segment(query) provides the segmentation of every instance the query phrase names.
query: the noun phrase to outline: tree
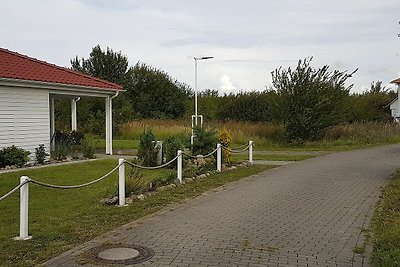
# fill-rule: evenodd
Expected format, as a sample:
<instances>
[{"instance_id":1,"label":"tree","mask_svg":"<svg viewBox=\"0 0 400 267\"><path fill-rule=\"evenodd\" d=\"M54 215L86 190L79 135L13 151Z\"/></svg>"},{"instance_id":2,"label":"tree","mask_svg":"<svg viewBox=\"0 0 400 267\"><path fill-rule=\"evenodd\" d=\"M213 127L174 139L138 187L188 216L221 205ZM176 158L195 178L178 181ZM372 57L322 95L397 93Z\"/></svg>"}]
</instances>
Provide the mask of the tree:
<instances>
[{"instance_id":1,"label":"tree","mask_svg":"<svg viewBox=\"0 0 400 267\"><path fill-rule=\"evenodd\" d=\"M186 102L190 93L190 88L185 84L179 82L170 77L166 72L154 68L143 63L138 62L133 68L132 73L130 73L129 84L127 88L127 95L135 110L140 117L149 118L175 118L182 117L185 111Z\"/></svg>"},{"instance_id":2,"label":"tree","mask_svg":"<svg viewBox=\"0 0 400 267\"><path fill-rule=\"evenodd\" d=\"M242 92L235 94L226 95L223 97L222 104L219 110L218 116L220 120L228 120L249 121L253 122L262 121L267 122L276 121L276 112L274 103L276 103L277 97L276 93L273 91L266 91L260 92L253 91L251 92Z\"/></svg>"},{"instance_id":3,"label":"tree","mask_svg":"<svg viewBox=\"0 0 400 267\"><path fill-rule=\"evenodd\" d=\"M119 84L125 87L130 72L132 72L132 68L129 68L129 62L127 57L120 52L115 52L108 47L104 52L98 44L97 46L93 47L88 59L78 59L78 56L71 60L72 69L79 71L86 74L106 80L115 83Z\"/></svg>"},{"instance_id":4,"label":"tree","mask_svg":"<svg viewBox=\"0 0 400 267\"><path fill-rule=\"evenodd\" d=\"M352 112L352 116L350 116L350 121L357 121L361 122L368 121L378 121L380 122L389 121L392 119L389 107L387 106L390 101L396 96L395 92L383 86L381 81L377 81L371 83L370 89L361 94L356 94L351 96L353 102L352 106L353 108Z\"/></svg>"},{"instance_id":5,"label":"tree","mask_svg":"<svg viewBox=\"0 0 400 267\"><path fill-rule=\"evenodd\" d=\"M70 60L73 71L74 70L115 83L119 84L126 88L132 70L129 66L128 58L120 52L115 52L109 48L103 51L99 45L93 47L88 59L83 58L79 59L78 56ZM97 134L103 134L105 131L105 104L103 99L97 98L83 98L79 103L78 114L78 121L85 121L85 124L80 127ZM118 125L131 119L133 115L133 110L131 105L127 99L124 93L123 93L113 100L113 119L116 125ZM58 101L56 107L56 113L68 114L69 103L62 101ZM68 116L60 116L58 122L60 126L70 125Z\"/></svg>"},{"instance_id":6,"label":"tree","mask_svg":"<svg viewBox=\"0 0 400 267\"><path fill-rule=\"evenodd\" d=\"M283 112L282 116L286 131L286 138L290 141L305 141L319 138L322 132L326 127L335 125L344 121L346 117L347 103L352 85L346 87L345 83L357 70L349 74L345 71L334 70L329 72L329 66L326 65L318 69L311 67L312 58L307 58L299 61L295 69L289 68L286 70L281 67L272 72L272 82L277 92L281 97L281 108Z\"/></svg>"}]
</instances>

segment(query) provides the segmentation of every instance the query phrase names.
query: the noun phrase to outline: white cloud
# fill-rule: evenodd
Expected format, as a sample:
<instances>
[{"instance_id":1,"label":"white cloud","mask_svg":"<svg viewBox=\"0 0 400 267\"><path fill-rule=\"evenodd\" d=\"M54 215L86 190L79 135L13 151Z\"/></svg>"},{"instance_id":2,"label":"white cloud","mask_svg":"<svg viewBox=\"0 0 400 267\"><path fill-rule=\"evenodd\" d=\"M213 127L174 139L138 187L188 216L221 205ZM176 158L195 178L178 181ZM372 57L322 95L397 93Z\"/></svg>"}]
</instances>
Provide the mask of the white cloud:
<instances>
[{"instance_id":1,"label":"white cloud","mask_svg":"<svg viewBox=\"0 0 400 267\"><path fill-rule=\"evenodd\" d=\"M221 91L221 93L232 93L236 91L237 89L233 84L229 76L227 75L223 75L219 77L220 84L219 88Z\"/></svg>"}]
</instances>

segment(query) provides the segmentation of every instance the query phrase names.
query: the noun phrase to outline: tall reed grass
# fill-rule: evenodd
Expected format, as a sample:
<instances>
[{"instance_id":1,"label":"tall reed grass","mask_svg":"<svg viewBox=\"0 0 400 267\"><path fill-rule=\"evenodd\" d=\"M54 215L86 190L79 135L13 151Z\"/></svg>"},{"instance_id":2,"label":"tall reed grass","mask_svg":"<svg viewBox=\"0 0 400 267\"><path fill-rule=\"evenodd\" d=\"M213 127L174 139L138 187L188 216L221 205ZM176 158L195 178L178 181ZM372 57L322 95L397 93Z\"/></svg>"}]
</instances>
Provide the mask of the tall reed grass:
<instances>
[{"instance_id":1,"label":"tall reed grass","mask_svg":"<svg viewBox=\"0 0 400 267\"><path fill-rule=\"evenodd\" d=\"M245 144L251 139L256 142L260 143L271 142L277 142L283 140L284 132L283 126L275 124L265 123L236 122L232 121L226 122L212 121L204 125L208 129L217 131L221 129L226 128L232 136L234 144ZM189 137L191 133L191 126L190 122L182 120L152 120L147 119L143 120L139 120L126 123L120 127L121 137L123 139L138 139L141 134L148 129L151 129L153 133L157 138L157 139L164 140L171 136L184 137Z\"/></svg>"},{"instance_id":2,"label":"tall reed grass","mask_svg":"<svg viewBox=\"0 0 400 267\"><path fill-rule=\"evenodd\" d=\"M327 141L333 141L344 140L356 142L360 144L372 144L400 142L400 125L395 123L371 122L365 122L363 123L343 124L328 128L325 133L324 140Z\"/></svg>"}]
</instances>

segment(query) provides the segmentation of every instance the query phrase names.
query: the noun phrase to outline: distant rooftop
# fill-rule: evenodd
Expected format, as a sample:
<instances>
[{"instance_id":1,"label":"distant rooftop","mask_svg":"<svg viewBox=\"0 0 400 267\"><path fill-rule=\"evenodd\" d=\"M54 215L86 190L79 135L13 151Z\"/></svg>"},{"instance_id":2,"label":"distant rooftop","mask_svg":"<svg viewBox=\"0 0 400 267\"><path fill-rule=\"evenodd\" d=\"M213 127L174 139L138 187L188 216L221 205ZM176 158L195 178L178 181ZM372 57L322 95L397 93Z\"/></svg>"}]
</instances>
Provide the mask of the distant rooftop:
<instances>
[{"instance_id":1,"label":"distant rooftop","mask_svg":"<svg viewBox=\"0 0 400 267\"><path fill-rule=\"evenodd\" d=\"M80 73L72 70L42 61L2 48L0 48L0 78L20 80L45 82L58 84L82 86L103 89L109 89L118 91L123 89L122 86L111 82Z\"/></svg>"},{"instance_id":2,"label":"distant rooftop","mask_svg":"<svg viewBox=\"0 0 400 267\"><path fill-rule=\"evenodd\" d=\"M397 79L396 79L392 81L391 82L391 83L400 84L400 78L399 78Z\"/></svg>"}]
</instances>

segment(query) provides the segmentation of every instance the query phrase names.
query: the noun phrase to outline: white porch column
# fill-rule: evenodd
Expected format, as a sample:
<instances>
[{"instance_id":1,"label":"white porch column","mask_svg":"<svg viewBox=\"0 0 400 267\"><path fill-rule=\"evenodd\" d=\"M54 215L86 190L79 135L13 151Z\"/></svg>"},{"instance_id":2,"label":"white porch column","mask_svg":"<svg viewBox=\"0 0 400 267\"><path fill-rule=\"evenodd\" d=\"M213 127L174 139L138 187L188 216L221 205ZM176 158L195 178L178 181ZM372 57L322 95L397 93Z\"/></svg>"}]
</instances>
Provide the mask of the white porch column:
<instances>
[{"instance_id":1,"label":"white porch column","mask_svg":"<svg viewBox=\"0 0 400 267\"><path fill-rule=\"evenodd\" d=\"M112 155L112 101L111 96L107 96L105 101L106 101L105 105L106 115L106 154L111 155Z\"/></svg>"},{"instance_id":2,"label":"white porch column","mask_svg":"<svg viewBox=\"0 0 400 267\"><path fill-rule=\"evenodd\" d=\"M399 117L400 113L400 84L398 84L397 89L398 96L397 103L398 105L397 110L395 114L396 117Z\"/></svg>"},{"instance_id":3,"label":"white porch column","mask_svg":"<svg viewBox=\"0 0 400 267\"><path fill-rule=\"evenodd\" d=\"M76 131L77 129L77 99L72 99L71 102L71 129L72 131Z\"/></svg>"},{"instance_id":4,"label":"white porch column","mask_svg":"<svg viewBox=\"0 0 400 267\"><path fill-rule=\"evenodd\" d=\"M54 151L55 149L55 140L52 140L55 130L55 123L54 106L54 98L50 96L49 102L50 116L50 142L51 140L50 147L50 151Z\"/></svg>"}]
</instances>

